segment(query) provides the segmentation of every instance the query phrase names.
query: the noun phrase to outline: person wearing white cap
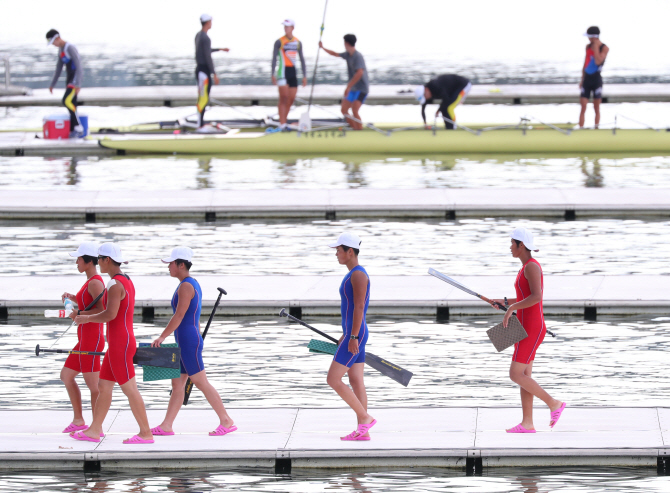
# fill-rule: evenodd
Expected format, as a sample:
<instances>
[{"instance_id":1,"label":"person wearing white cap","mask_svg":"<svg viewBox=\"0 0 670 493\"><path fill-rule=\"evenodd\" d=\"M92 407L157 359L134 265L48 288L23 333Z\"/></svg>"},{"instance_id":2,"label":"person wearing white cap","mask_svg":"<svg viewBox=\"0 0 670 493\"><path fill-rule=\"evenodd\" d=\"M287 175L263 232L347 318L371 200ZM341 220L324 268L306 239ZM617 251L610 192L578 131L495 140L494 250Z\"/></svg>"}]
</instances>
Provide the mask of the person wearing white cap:
<instances>
[{"instance_id":1,"label":"person wearing white cap","mask_svg":"<svg viewBox=\"0 0 670 493\"><path fill-rule=\"evenodd\" d=\"M511 243L510 250L513 257L521 260L522 266L514 283L517 298L492 300L502 304L508 301L512 303L505 314L503 324L506 328L515 310L517 315L528 336L516 344L509 373L511 380L520 386L523 417L521 423L507 430L508 433L535 433L533 421L533 396L540 398L550 408L550 427L554 428L567 404L553 398L531 377L536 351L545 338L546 326L543 314L543 273L539 262L532 257L532 251L538 252L532 233L524 227L517 227L511 234Z\"/></svg>"},{"instance_id":2,"label":"person wearing white cap","mask_svg":"<svg viewBox=\"0 0 670 493\"><path fill-rule=\"evenodd\" d=\"M74 420L63 430L63 434L82 430L87 428L82 412L82 396L75 378L81 373L90 392L92 413L95 411L96 403L99 394L98 385L100 366L100 356L70 354L66 360L60 374L60 379L64 383L70 399L74 413ZM98 255L98 244L94 242L83 242L75 252L69 252L70 256L76 258L77 270L81 273L85 273L88 278L77 294L63 293L62 300L69 299L78 307L69 316L74 320L79 311L83 311L89 305L104 291L104 281L97 271ZM72 351L81 351L102 352L105 345L105 339L103 329L104 323L86 323L78 326L77 331L78 341ZM86 314L97 314L105 309L105 300L103 296Z\"/></svg>"},{"instance_id":3,"label":"person wearing white cap","mask_svg":"<svg viewBox=\"0 0 670 493\"><path fill-rule=\"evenodd\" d=\"M199 126L201 129L204 125L204 116L209 100L212 82L212 76L215 84L219 84L219 78L215 71L214 65L211 54L218 51L228 52L229 48L212 48L210 39L207 33L212 28L212 16L208 14L201 14L200 21L203 28L195 35L195 49L196 69L195 74L198 87L198 94L197 107L199 115Z\"/></svg>"},{"instance_id":4,"label":"person wearing white cap","mask_svg":"<svg viewBox=\"0 0 670 493\"><path fill-rule=\"evenodd\" d=\"M154 443L149 424L144 403L137 386L133 361L137 346L133 328L133 319L135 303L135 288L129 277L121 271L121 265L129 263L124 258L120 248L115 243L103 243L98 250L98 261L101 272L109 275L110 280L107 286L107 305L105 310L95 315L78 315L74 321L78 323L107 323L107 337L108 347L101 365L98 400L94 411L92 424L88 429L71 433L72 438L80 441L99 442L103 432L102 425L111 405L114 386L117 382L128 399L133 415L140 428L140 432L131 438L123 441L124 444L145 444Z\"/></svg>"},{"instance_id":5,"label":"person wearing white cap","mask_svg":"<svg viewBox=\"0 0 670 493\"><path fill-rule=\"evenodd\" d=\"M295 21L291 19L286 19L281 23L284 27L285 35L275 41L273 51L271 69L271 79L273 84L278 86L279 95L278 112L280 126L268 128L268 133L288 130L288 114L294 102L297 92L298 84L296 64L299 57L303 76L302 81L302 87L307 86L306 68L301 41L293 35Z\"/></svg>"},{"instance_id":6,"label":"person wearing white cap","mask_svg":"<svg viewBox=\"0 0 670 493\"><path fill-rule=\"evenodd\" d=\"M184 400L186 383L189 377L197 388L201 390L219 418L220 423L215 431L209 432L210 436L222 436L237 430L233 421L227 413L219 394L207 379L202 354L204 342L200 332L200 318L202 306L202 291L200 285L190 274L193 252L189 247L175 247L168 257L161 259L163 263L168 264L169 276L177 278L180 282L171 300L173 316L160 336L153 341L152 346L159 347L171 333L174 333L175 339L181 350L181 376L172 380L172 391L165 418L161 424L151 430L153 435L174 436L173 424Z\"/></svg>"},{"instance_id":7,"label":"person wearing white cap","mask_svg":"<svg viewBox=\"0 0 670 493\"><path fill-rule=\"evenodd\" d=\"M454 74L443 74L431 80L423 86L417 86L415 89L415 97L421 105L424 124L426 124L425 107L436 99L440 100L440 105L435 115L436 119L442 113L446 129L454 129L456 119L455 108L466 100L472 86L471 82L467 78Z\"/></svg>"},{"instance_id":8,"label":"person wearing white cap","mask_svg":"<svg viewBox=\"0 0 670 493\"><path fill-rule=\"evenodd\" d=\"M346 266L349 271L342 281L340 288L342 324L343 334L339 341L338 346L327 376L327 382L352 409L356 413L358 425L354 431L340 440L347 441L370 441L369 431L377 422L368 412L367 395L364 382L365 346L369 336L366 318L370 295L370 282L366 270L357 262L361 241L358 236L350 232L346 232L339 235L336 241L327 246L336 249L336 256L339 263ZM344 374L348 374L351 388L342 381Z\"/></svg>"}]
</instances>

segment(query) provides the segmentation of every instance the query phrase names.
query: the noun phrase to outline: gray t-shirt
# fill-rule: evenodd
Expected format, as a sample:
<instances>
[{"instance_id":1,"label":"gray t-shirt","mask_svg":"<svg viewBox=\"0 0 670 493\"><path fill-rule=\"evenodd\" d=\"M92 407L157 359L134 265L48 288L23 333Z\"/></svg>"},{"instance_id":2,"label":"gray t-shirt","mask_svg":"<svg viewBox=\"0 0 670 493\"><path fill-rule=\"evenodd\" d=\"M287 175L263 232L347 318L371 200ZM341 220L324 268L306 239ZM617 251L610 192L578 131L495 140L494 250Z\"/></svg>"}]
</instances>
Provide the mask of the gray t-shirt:
<instances>
[{"instance_id":1,"label":"gray t-shirt","mask_svg":"<svg viewBox=\"0 0 670 493\"><path fill-rule=\"evenodd\" d=\"M351 80L358 69L363 69L363 74L361 78L351 89L353 91L360 91L366 94L369 92L369 84L368 75L363 55L356 50L352 56L347 52L340 53L339 56L344 59L347 63L349 78Z\"/></svg>"},{"instance_id":2,"label":"gray t-shirt","mask_svg":"<svg viewBox=\"0 0 670 493\"><path fill-rule=\"evenodd\" d=\"M196 34L195 41L196 54L195 56L197 65L203 68L207 67L208 75L216 74L212 58L211 53L220 50L211 48L211 41L207 33L201 30Z\"/></svg>"}]
</instances>

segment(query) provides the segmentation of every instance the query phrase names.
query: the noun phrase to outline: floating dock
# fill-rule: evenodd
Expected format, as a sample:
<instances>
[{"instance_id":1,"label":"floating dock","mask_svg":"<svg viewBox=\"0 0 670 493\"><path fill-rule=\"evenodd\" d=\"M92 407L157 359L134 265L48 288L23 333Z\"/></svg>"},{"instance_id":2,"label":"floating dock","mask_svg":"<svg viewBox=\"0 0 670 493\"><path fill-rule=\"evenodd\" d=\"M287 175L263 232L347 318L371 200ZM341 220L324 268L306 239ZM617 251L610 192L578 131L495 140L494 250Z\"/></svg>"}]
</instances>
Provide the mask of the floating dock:
<instances>
[{"instance_id":1,"label":"floating dock","mask_svg":"<svg viewBox=\"0 0 670 493\"><path fill-rule=\"evenodd\" d=\"M257 219L284 218L334 219L367 217L392 218L440 218L448 220L472 217L539 217L572 219L590 217L639 217L643 216L670 217L670 190L657 188L630 189L603 188L551 189L464 188L402 189L357 189L181 190L169 190L169 201L164 190L116 191L112 194L102 191L72 190L43 191L3 190L0 196L0 219L72 219L90 222L115 219L162 219L181 218L210 221L229 218L253 218Z\"/></svg>"},{"instance_id":2,"label":"floating dock","mask_svg":"<svg viewBox=\"0 0 670 493\"><path fill-rule=\"evenodd\" d=\"M99 443L79 442L60 432L71 421L72 411L28 410L0 411L4 431L0 435L0 470L65 470L194 469L198 470L231 467L274 468L276 473L290 473L293 468L434 467L458 468L470 475L491 467L538 466L618 466L657 467L659 471L667 471L670 460L670 408L567 407L554 430L548 428L549 412L543 407L535 410L538 433L509 435L504 430L519 422L521 408L374 408L370 408L378 423L372 430L369 442L343 442L338 438L351 432L356 423L352 410L339 408L282 408L228 409L239 430L223 437L211 437L206 434L218 424L213 411L188 408L181 410L174 424L176 435L156 437L153 445L123 445L122 440L132 436L139 430L130 410L111 410L103 426L106 436ZM151 424L156 425L163 419L165 410L149 409L148 416ZM90 423L90 411L84 418Z\"/></svg>"},{"instance_id":3,"label":"floating dock","mask_svg":"<svg viewBox=\"0 0 670 493\"><path fill-rule=\"evenodd\" d=\"M188 86L93 87L83 87L78 96L78 105L101 106L164 106L173 107L194 105L197 98L196 85ZM481 85L474 85L464 104L554 104L579 102L579 90L576 84ZM212 98L227 104L237 106L277 106L278 92L276 86L266 85L214 85L211 92ZM635 84L604 84L603 103L642 102L670 102L670 84L657 83ZM414 97L414 85L371 85L366 104L381 105L404 104L418 104ZM47 89L34 89L27 95L0 96L0 106L16 107L23 106L60 106L62 95L59 91L51 95ZM345 85L315 85L313 103L320 105L340 105ZM309 99L311 87L298 87L298 98Z\"/></svg>"},{"instance_id":4,"label":"floating dock","mask_svg":"<svg viewBox=\"0 0 670 493\"><path fill-rule=\"evenodd\" d=\"M288 308L295 316L340 315L339 287L342 275L287 276L283 275L230 276L200 275L196 276L202 288L204 312L212 308L220 286L229 292L223 297L218 312L220 316L278 315L280 308ZM594 275L578 276L544 275L544 314L549 315L575 315L594 320L599 315L669 314L670 309L669 287L670 276L654 275L612 276ZM496 312L487 304L427 274L427 268L418 268L417 276L389 276L371 275L372 290L368 315L417 315L435 317L439 320L448 320L450 316L470 315L496 316ZM0 287L0 317L24 315L43 316L44 309L62 309L61 295L65 289L71 292L81 286L82 276L5 276ZM178 283L166 275L147 276L132 275L132 262L127 270L136 288L136 315L146 318L171 315L170 301ZM505 294L512 290L513 276L453 276L456 280L478 292ZM165 269L157 263L156 272ZM432 266L439 270L439 260Z\"/></svg>"},{"instance_id":5,"label":"floating dock","mask_svg":"<svg viewBox=\"0 0 670 493\"><path fill-rule=\"evenodd\" d=\"M0 132L0 156L45 156L49 157L70 156L109 156L118 155L115 150L102 148L99 144L97 140L79 139L65 139L61 140L51 139L43 139L41 133L31 132Z\"/></svg>"}]
</instances>

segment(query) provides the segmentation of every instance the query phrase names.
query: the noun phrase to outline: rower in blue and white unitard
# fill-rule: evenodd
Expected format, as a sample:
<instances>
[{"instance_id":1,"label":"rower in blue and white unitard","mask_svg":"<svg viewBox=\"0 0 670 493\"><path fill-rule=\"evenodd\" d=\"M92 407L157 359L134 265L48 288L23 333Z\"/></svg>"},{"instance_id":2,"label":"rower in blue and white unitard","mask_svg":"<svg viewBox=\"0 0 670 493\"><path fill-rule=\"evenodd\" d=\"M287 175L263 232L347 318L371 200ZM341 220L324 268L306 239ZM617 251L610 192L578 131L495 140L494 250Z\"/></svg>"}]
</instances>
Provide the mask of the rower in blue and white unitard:
<instances>
[{"instance_id":1,"label":"rower in blue and white unitard","mask_svg":"<svg viewBox=\"0 0 670 493\"><path fill-rule=\"evenodd\" d=\"M202 357L203 341L200 331L200 317L202 306L202 291L198 282L189 275L192 264L193 251L187 247L178 247L173 249L169 257L161 260L169 266L170 275L179 279L180 283L173 296L171 304L173 311L173 316L162 334L151 345L157 348L172 332L181 351L181 376L172 380L172 392L165 419L160 425L152 429L153 435L175 435L172 426L184 400L186 383L189 377L198 389L202 391L209 403L220 419L220 424L215 431L209 433L210 436L223 436L238 429L226 411L219 394L213 386L208 382Z\"/></svg>"}]
</instances>

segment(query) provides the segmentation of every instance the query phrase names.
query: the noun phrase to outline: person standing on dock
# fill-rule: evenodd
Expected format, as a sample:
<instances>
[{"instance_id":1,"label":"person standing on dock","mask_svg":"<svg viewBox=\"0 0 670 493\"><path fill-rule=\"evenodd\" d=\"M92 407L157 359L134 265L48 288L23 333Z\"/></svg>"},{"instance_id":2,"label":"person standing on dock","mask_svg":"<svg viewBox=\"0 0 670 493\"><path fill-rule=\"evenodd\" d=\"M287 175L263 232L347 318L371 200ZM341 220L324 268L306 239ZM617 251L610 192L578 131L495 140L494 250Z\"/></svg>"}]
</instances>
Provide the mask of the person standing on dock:
<instances>
[{"instance_id":1,"label":"person standing on dock","mask_svg":"<svg viewBox=\"0 0 670 493\"><path fill-rule=\"evenodd\" d=\"M520 386L523 417L521 423L507 430L508 433L536 433L533 422L533 399L535 395L547 404L550 410L550 427L554 428L567 404L553 398L531 377L535 355L546 334L546 326L543 314L543 273L539 262L532 257L532 251L540 251L535 248L533 234L525 228L519 227L512 232L510 250L513 257L521 260L522 266L514 283L517 298L492 300L502 305L511 302L504 316L503 324L506 328L512 315L517 310L517 315L528 336L516 344L509 373L511 380Z\"/></svg>"},{"instance_id":2,"label":"person standing on dock","mask_svg":"<svg viewBox=\"0 0 670 493\"><path fill-rule=\"evenodd\" d=\"M600 31L597 26L590 26L585 34L589 39L589 43L586 47L586 54L579 86L580 90L580 102L581 108L579 120L580 129L584 127L586 109L591 95L593 95L593 103L595 114L595 128L598 128L600 121L600 106L602 99L602 94L603 84L601 72L610 48L608 47L599 40Z\"/></svg>"},{"instance_id":3,"label":"person standing on dock","mask_svg":"<svg viewBox=\"0 0 670 493\"><path fill-rule=\"evenodd\" d=\"M363 56L355 47L358 38L353 34L348 34L344 36L344 42L345 52L339 53L325 48L322 42L319 42L319 47L332 56L343 58L347 63L349 81L345 89L344 98L342 101L341 111L347 122L354 130L362 130L363 126L359 110L364 103L369 93L369 80L365 62ZM350 108L353 114L353 119L349 114Z\"/></svg>"},{"instance_id":4,"label":"person standing on dock","mask_svg":"<svg viewBox=\"0 0 670 493\"><path fill-rule=\"evenodd\" d=\"M202 354L204 342L200 330L200 318L202 306L202 291L200 285L190 274L193 252L189 247L177 247L172 250L170 256L160 260L168 265L169 274L180 281L171 301L173 316L160 336L153 341L152 346L159 347L171 333L174 333L175 339L181 351L181 376L172 380L172 391L165 418L161 424L151 430L153 435L174 435L173 424L184 400L186 383L189 377L197 388L201 390L219 418L221 424L209 436L222 436L237 430L226 410L219 394L207 379Z\"/></svg>"},{"instance_id":5,"label":"person standing on dock","mask_svg":"<svg viewBox=\"0 0 670 493\"><path fill-rule=\"evenodd\" d=\"M291 19L285 19L282 23L284 27L285 34L275 42L272 57L271 76L273 85L277 85L279 93L278 112L280 127L268 129L269 132L286 131L288 127L287 121L289 112L294 102L297 93L298 83L296 65L299 56L303 76L302 81L303 88L307 85L306 66L301 43L293 34L295 21Z\"/></svg>"},{"instance_id":6,"label":"person standing on dock","mask_svg":"<svg viewBox=\"0 0 670 493\"><path fill-rule=\"evenodd\" d=\"M424 124L426 124L425 108L427 104L431 104L436 99L442 100L435 115L436 119L442 113L446 129L454 129L456 120L455 109L457 106L465 101L472 87L470 80L464 77L454 74L443 74L431 80L426 84L415 88L415 96L421 105L421 111Z\"/></svg>"},{"instance_id":7,"label":"person standing on dock","mask_svg":"<svg viewBox=\"0 0 670 493\"><path fill-rule=\"evenodd\" d=\"M212 26L212 16L204 13L200 18L202 29L195 35L195 57L197 66L195 71L196 81L198 85L198 92L197 109L199 114L198 127L201 128L204 126L204 115L210 100L209 97L213 78L214 84L219 84L220 81L215 69L211 53L219 51L229 52L229 48L212 48L210 39L208 33Z\"/></svg>"},{"instance_id":8,"label":"person standing on dock","mask_svg":"<svg viewBox=\"0 0 670 493\"><path fill-rule=\"evenodd\" d=\"M90 392L91 398L91 409L94 414L99 392L98 388L100 367L100 356L70 354L66 360L60 374L60 378L67 390L74 412L74 419L62 432L69 433L86 429L82 408L82 396L76 380L77 375L81 373ZM79 310L83 310L105 290L104 281L97 271L98 257L98 244L93 242L83 242L75 252L70 252L69 255L76 258L76 265L79 272L86 274L87 280L76 295L65 292L62 296L62 300L68 299L75 303L78 309L73 310L70 316L74 321ZM77 335L78 341L72 351L81 351L102 352L105 345L105 339L103 329L103 323L90 323L77 326ZM105 300L104 296L86 313L91 315L102 312L105 308Z\"/></svg>"},{"instance_id":9,"label":"person standing on dock","mask_svg":"<svg viewBox=\"0 0 670 493\"><path fill-rule=\"evenodd\" d=\"M359 237L352 233L346 232L339 235L336 241L327 246L336 249L336 256L339 263L346 266L349 271L343 280L340 287L342 326L343 333L327 376L327 383L356 412L358 424L357 429L340 440L347 441L365 441L370 440L369 430L378 422L367 412L367 395L364 382L365 346L368 339L368 328L366 322L366 317L370 296L370 282L366 270L357 262L361 241ZM342 381L343 376L348 373L351 388Z\"/></svg>"},{"instance_id":10,"label":"person standing on dock","mask_svg":"<svg viewBox=\"0 0 670 493\"><path fill-rule=\"evenodd\" d=\"M105 311L92 315L79 315L74 319L77 324L98 323L107 323L107 337L108 347L101 366L99 388L99 395L94 412L92 424L88 429L71 433L72 438L80 441L99 442L103 434L103 423L111 405L114 386L117 382L128 399L133 415L140 428L140 432L131 438L123 441L124 444L145 444L154 443L143 400L137 386L133 361L137 346L133 328L133 319L135 304L135 288L130 278L121 271L121 265L128 263L123 257L118 245L111 243L103 243L98 250L98 261L101 272L109 275L110 280L107 286L107 305Z\"/></svg>"},{"instance_id":11,"label":"person standing on dock","mask_svg":"<svg viewBox=\"0 0 670 493\"><path fill-rule=\"evenodd\" d=\"M53 89L57 83L64 65L66 69L66 90L62 99L62 103L68 110L70 117L70 138L79 138L83 137L84 129L77 115L77 96L81 88L83 76L83 66L77 49L75 46L61 38L59 32L54 29L50 29L46 35L49 46L53 45L58 48L58 59L55 72L49 87L49 91L53 94Z\"/></svg>"}]
</instances>

